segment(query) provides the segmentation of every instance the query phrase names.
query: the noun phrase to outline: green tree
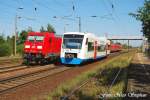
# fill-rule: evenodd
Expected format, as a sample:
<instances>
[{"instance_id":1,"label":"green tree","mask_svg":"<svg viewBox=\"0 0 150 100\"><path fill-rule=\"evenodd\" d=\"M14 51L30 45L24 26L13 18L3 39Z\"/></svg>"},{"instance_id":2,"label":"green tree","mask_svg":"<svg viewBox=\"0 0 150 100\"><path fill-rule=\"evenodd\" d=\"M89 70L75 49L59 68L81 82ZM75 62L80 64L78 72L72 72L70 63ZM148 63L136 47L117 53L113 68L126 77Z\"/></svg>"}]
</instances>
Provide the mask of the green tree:
<instances>
[{"instance_id":1,"label":"green tree","mask_svg":"<svg viewBox=\"0 0 150 100\"><path fill-rule=\"evenodd\" d=\"M134 17L138 20L142 22L142 29L143 35L147 37L149 42L150 42L150 0L145 0L144 5L143 7L139 8L139 9L136 14L134 13L133 13L128 14Z\"/></svg>"},{"instance_id":2,"label":"green tree","mask_svg":"<svg viewBox=\"0 0 150 100\"><path fill-rule=\"evenodd\" d=\"M0 45L0 57L3 56L10 56L11 52L11 48L9 44L8 43L4 43Z\"/></svg>"},{"instance_id":3,"label":"green tree","mask_svg":"<svg viewBox=\"0 0 150 100\"><path fill-rule=\"evenodd\" d=\"M48 24L47 25L47 32L49 32L56 33L54 27L52 25Z\"/></svg>"},{"instance_id":4,"label":"green tree","mask_svg":"<svg viewBox=\"0 0 150 100\"><path fill-rule=\"evenodd\" d=\"M12 41L10 41L11 39L8 35L7 40L6 40L3 35L0 36L0 58L1 56L10 56L11 53L12 53L12 47L10 43L14 43ZM7 40L8 40L8 41Z\"/></svg>"},{"instance_id":5,"label":"green tree","mask_svg":"<svg viewBox=\"0 0 150 100\"><path fill-rule=\"evenodd\" d=\"M5 42L4 36L2 34L0 37L0 44Z\"/></svg>"},{"instance_id":6,"label":"green tree","mask_svg":"<svg viewBox=\"0 0 150 100\"><path fill-rule=\"evenodd\" d=\"M24 43L28 34L28 31L24 30L22 30L19 36L19 41L18 39L17 43L20 44Z\"/></svg>"},{"instance_id":7,"label":"green tree","mask_svg":"<svg viewBox=\"0 0 150 100\"><path fill-rule=\"evenodd\" d=\"M11 50L12 51L14 43L14 38L9 36L7 36L7 44L10 46ZM11 53L12 53L12 52L11 51Z\"/></svg>"},{"instance_id":8,"label":"green tree","mask_svg":"<svg viewBox=\"0 0 150 100\"><path fill-rule=\"evenodd\" d=\"M46 31L43 26L41 26L40 31L41 32L46 32Z\"/></svg>"},{"instance_id":9,"label":"green tree","mask_svg":"<svg viewBox=\"0 0 150 100\"><path fill-rule=\"evenodd\" d=\"M10 36L7 36L7 41L8 43L11 39Z\"/></svg>"}]
</instances>

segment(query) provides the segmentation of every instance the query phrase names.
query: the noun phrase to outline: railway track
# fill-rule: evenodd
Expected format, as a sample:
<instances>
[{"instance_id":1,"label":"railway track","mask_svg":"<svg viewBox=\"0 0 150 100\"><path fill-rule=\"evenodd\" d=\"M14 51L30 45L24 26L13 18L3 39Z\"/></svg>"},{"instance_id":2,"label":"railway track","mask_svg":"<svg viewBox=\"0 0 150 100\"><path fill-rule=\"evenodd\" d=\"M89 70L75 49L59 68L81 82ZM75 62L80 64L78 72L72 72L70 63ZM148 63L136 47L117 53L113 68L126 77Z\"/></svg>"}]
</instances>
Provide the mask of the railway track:
<instances>
[{"instance_id":1,"label":"railway track","mask_svg":"<svg viewBox=\"0 0 150 100\"><path fill-rule=\"evenodd\" d=\"M67 70L71 69L71 67L54 67L50 68L36 72L32 73L19 76L13 77L6 79L0 80L0 94L1 94L8 91L12 89L14 89L20 86L30 83L34 81L39 80L43 78L45 78L49 76L55 75L59 73L61 73Z\"/></svg>"},{"instance_id":2,"label":"railway track","mask_svg":"<svg viewBox=\"0 0 150 100\"><path fill-rule=\"evenodd\" d=\"M34 81L36 81L50 76L54 76L55 75L71 69L73 69L73 67L69 67L61 66L59 67L55 66L53 67L45 68L45 69L34 72L24 74L20 75L17 75L12 77L1 79L0 77L0 94L2 94L9 91L13 89L16 89L17 88L33 82ZM21 67L18 66L14 67L14 70L13 67L0 68L1 69L5 70L6 68L6 71L2 71L2 74L6 72L6 73L10 71L14 71L20 68ZM114 53L110 55L109 54L108 58L119 55L121 53ZM26 68L25 66L21 69ZM87 65L82 65L85 66ZM37 66L40 67L42 66ZM44 67L43 65L42 67ZM30 68L29 66L28 68ZM35 68L37 68L36 66Z\"/></svg>"},{"instance_id":3,"label":"railway track","mask_svg":"<svg viewBox=\"0 0 150 100\"><path fill-rule=\"evenodd\" d=\"M22 65L16 65L10 66L0 67L0 74L3 73L11 72L21 70L28 69L26 68L30 69L28 68L40 67L38 66L34 66L36 65L28 66L24 65L20 64Z\"/></svg>"},{"instance_id":4,"label":"railway track","mask_svg":"<svg viewBox=\"0 0 150 100\"><path fill-rule=\"evenodd\" d=\"M19 65L13 65L15 66L2 67L0 67L0 74L3 73L10 72L14 71L21 70L28 68L27 66Z\"/></svg>"}]
</instances>

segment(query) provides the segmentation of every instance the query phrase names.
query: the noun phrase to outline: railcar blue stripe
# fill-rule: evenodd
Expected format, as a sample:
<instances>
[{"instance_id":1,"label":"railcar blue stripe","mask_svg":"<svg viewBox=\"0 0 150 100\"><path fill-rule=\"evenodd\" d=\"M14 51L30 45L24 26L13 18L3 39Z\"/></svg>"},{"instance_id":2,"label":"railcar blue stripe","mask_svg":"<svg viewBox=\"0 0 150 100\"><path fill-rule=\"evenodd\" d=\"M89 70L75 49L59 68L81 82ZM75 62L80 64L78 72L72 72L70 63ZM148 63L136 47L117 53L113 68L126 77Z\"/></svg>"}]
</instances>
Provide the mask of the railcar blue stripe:
<instances>
[{"instance_id":1,"label":"railcar blue stripe","mask_svg":"<svg viewBox=\"0 0 150 100\"><path fill-rule=\"evenodd\" d=\"M65 64L80 64L85 60L78 58L66 58L62 57L61 60L62 63Z\"/></svg>"},{"instance_id":2,"label":"railcar blue stripe","mask_svg":"<svg viewBox=\"0 0 150 100\"><path fill-rule=\"evenodd\" d=\"M92 58L87 59L73 58L67 58L61 57L61 62L64 64L73 64L78 65L82 63L87 61L92 60L100 59L105 57L105 55L103 56L98 56L96 59Z\"/></svg>"}]
</instances>

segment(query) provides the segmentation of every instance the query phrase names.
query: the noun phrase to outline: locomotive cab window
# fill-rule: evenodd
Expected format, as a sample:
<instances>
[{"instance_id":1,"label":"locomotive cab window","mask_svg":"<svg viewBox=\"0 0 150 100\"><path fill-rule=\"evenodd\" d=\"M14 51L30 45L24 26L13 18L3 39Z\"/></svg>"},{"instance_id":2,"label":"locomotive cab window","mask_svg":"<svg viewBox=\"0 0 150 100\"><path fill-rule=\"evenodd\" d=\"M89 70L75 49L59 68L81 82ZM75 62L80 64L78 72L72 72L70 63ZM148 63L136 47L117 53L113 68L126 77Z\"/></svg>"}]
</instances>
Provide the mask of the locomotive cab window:
<instances>
[{"instance_id":1,"label":"locomotive cab window","mask_svg":"<svg viewBox=\"0 0 150 100\"><path fill-rule=\"evenodd\" d=\"M28 36L28 39L27 40L32 42L33 40L34 42L35 38L34 36Z\"/></svg>"},{"instance_id":2,"label":"locomotive cab window","mask_svg":"<svg viewBox=\"0 0 150 100\"><path fill-rule=\"evenodd\" d=\"M45 36L36 36L36 41L43 41L44 37Z\"/></svg>"},{"instance_id":3,"label":"locomotive cab window","mask_svg":"<svg viewBox=\"0 0 150 100\"><path fill-rule=\"evenodd\" d=\"M38 41L39 42L43 41L44 37L45 36L28 36L28 39L26 40L33 42L34 41Z\"/></svg>"}]
</instances>

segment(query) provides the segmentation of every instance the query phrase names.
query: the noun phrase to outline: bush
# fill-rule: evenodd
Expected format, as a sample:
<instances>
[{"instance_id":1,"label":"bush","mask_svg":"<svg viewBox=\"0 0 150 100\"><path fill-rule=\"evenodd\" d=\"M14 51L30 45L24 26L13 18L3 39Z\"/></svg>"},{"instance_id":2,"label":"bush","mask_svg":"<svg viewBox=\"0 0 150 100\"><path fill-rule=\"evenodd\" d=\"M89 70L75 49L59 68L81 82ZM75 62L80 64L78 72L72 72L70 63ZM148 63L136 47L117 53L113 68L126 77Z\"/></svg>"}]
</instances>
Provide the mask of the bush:
<instances>
[{"instance_id":1,"label":"bush","mask_svg":"<svg viewBox=\"0 0 150 100\"><path fill-rule=\"evenodd\" d=\"M10 56L11 54L11 46L10 45L6 43L2 43L0 46L0 57L5 56Z\"/></svg>"},{"instance_id":2,"label":"bush","mask_svg":"<svg viewBox=\"0 0 150 100\"><path fill-rule=\"evenodd\" d=\"M20 44L18 45L17 46L17 53L21 55L23 54L23 52L24 44Z\"/></svg>"},{"instance_id":3,"label":"bush","mask_svg":"<svg viewBox=\"0 0 150 100\"><path fill-rule=\"evenodd\" d=\"M149 48L144 51L146 52L144 52L147 57L150 58L150 48Z\"/></svg>"},{"instance_id":4,"label":"bush","mask_svg":"<svg viewBox=\"0 0 150 100\"><path fill-rule=\"evenodd\" d=\"M147 54L150 59L150 47L147 51Z\"/></svg>"}]
</instances>

